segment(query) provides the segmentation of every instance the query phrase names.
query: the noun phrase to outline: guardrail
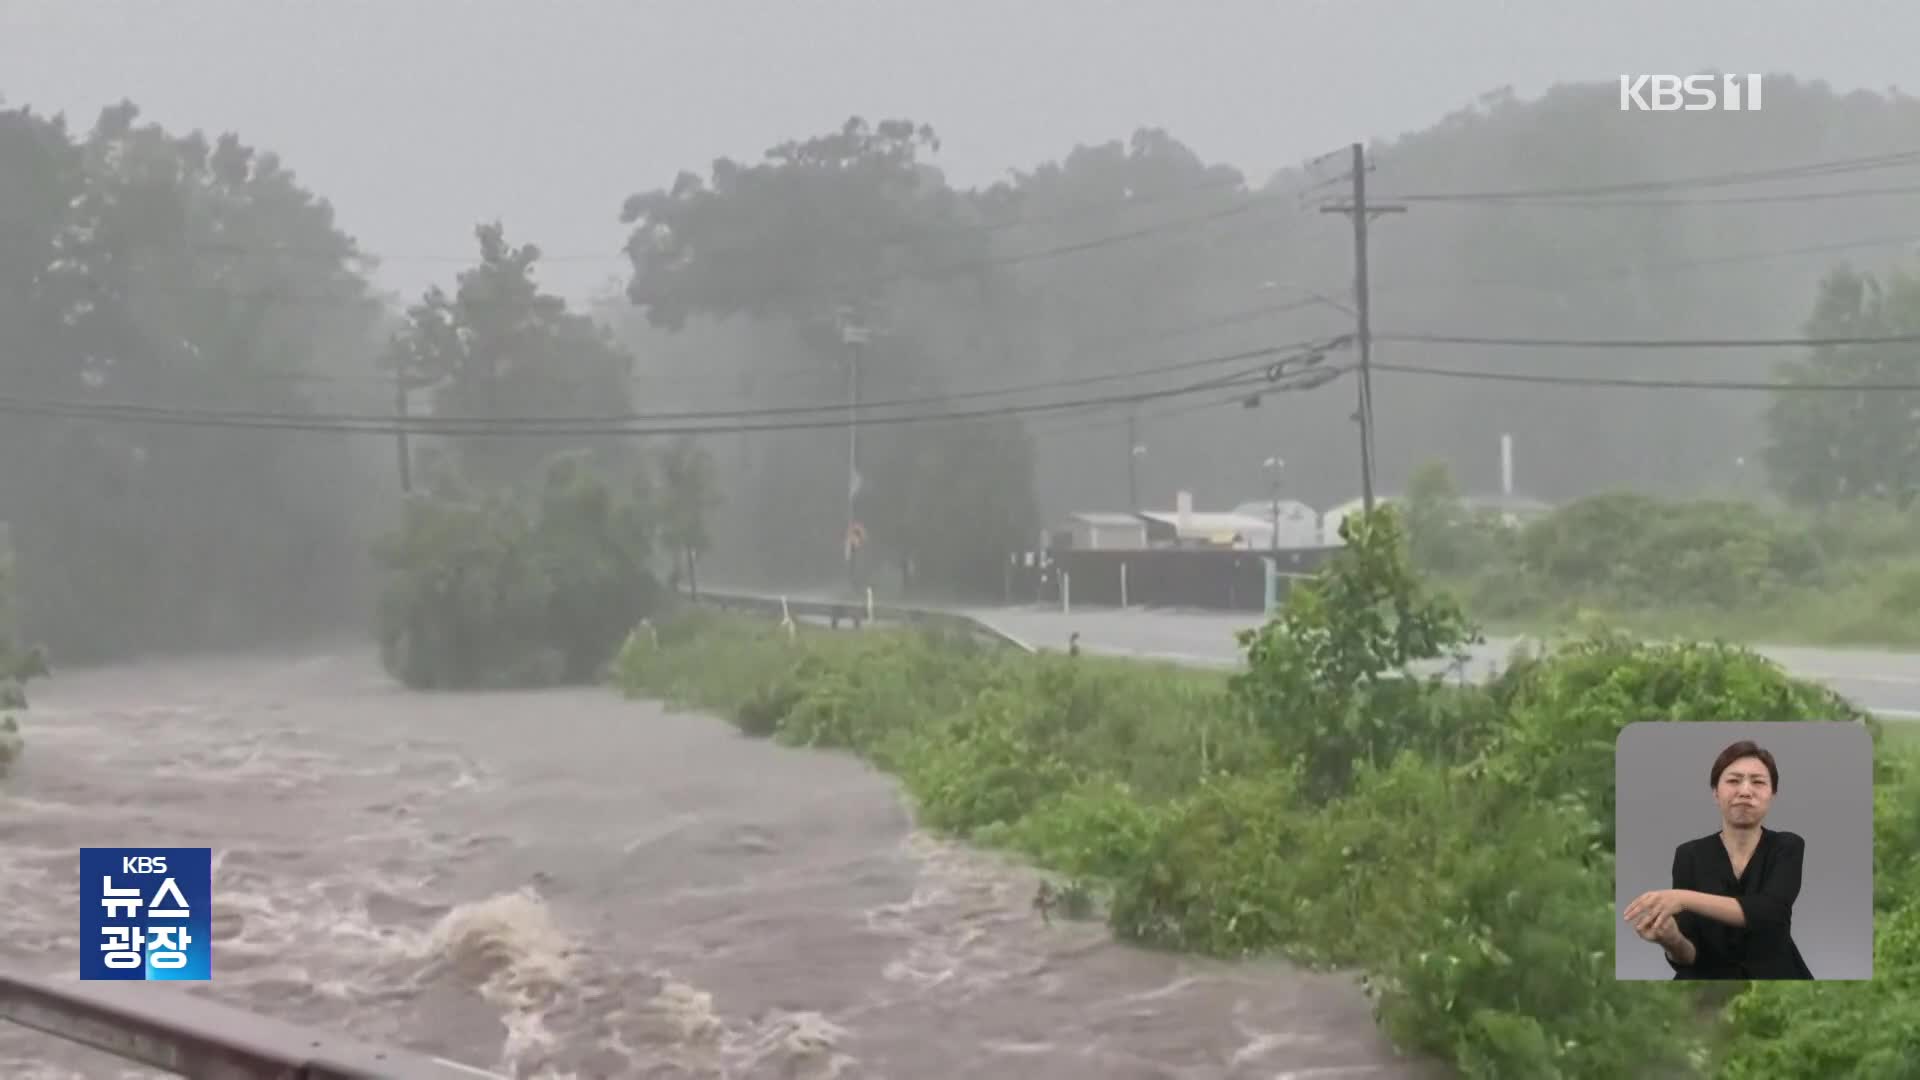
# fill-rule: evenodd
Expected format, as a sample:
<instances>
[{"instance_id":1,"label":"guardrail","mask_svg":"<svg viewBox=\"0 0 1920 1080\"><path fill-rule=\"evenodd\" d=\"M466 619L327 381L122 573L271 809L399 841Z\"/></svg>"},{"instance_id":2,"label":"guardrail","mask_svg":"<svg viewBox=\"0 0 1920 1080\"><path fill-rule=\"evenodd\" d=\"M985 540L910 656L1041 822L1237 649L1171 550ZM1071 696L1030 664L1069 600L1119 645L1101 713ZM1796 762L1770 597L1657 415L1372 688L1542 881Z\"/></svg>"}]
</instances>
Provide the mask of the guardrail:
<instances>
[{"instance_id":1,"label":"guardrail","mask_svg":"<svg viewBox=\"0 0 1920 1080\"><path fill-rule=\"evenodd\" d=\"M508 1080L496 1073L424 1055L364 1044L228 1006L172 987L147 982L61 981L0 973L0 1018L126 1060L197 1080L471 1080L475 1077Z\"/></svg>"},{"instance_id":2,"label":"guardrail","mask_svg":"<svg viewBox=\"0 0 1920 1080\"><path fill-rule=\"evenodd\" d=\"M824 620L835 629L844 625L856 629L868 623L886 623L957 634L992 645L1013 648L1030 654L1036 651L1032 645L979 618L954 612L873 603L870 592L864 603L798 598L776 595L702 591L690 599L701 606L779 619L788 625L800 620Z\"/></svg>"}]
</instances>

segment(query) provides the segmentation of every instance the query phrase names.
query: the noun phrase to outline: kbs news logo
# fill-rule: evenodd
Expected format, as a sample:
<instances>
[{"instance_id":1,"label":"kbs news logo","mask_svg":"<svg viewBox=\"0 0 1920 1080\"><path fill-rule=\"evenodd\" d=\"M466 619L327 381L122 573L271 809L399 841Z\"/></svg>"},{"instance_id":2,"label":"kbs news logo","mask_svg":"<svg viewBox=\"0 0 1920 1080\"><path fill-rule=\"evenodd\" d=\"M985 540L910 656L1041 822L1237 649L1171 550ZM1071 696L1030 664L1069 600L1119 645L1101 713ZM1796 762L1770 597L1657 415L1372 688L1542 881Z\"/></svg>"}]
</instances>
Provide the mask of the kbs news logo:
<instances>
[{"instance_id":1,"label":"kbs news logo","mask_svg":"<svg viewBox=\"0 0 1920 1080\"><path fill-rule=\"evenodd\" d=\"M1621 111L1760 111L1762 107L1762 76L1758 74L1736 75L1689 75L1619 75L1619 107Z\"/></svg>"}]
</instances>

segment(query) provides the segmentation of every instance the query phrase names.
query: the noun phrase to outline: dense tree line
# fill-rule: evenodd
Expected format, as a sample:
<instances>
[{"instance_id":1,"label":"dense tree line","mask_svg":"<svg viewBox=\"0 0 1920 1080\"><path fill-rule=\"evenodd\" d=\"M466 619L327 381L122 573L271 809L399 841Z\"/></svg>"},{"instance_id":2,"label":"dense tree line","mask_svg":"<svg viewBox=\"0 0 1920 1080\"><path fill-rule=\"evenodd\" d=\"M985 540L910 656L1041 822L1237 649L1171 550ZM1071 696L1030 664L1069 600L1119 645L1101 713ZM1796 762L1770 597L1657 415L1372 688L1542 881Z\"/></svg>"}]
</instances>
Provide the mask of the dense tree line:
<instances>
[{"instance_id":1,"label":"dense tree line","mask_svg":"<svg viewBox=\"0 0 1920 1080\"><path fill-rule=\"evenodd\" d=\"M0 111L0 397L59 403L133 403L165 410L193 406L291 415L386 401L339 375L362 368L386 319L353 242L335 226L331 206L303 188L277 157L229 135L176 134L142 122L134 105L107 108L86 134L25 108ZM287 630L362 618L357 583L378 502L368 499L367 445L345 437L250 430L220 430L10 409L0 419L0 511L19 555L21 615L56 657L69 661L122 655L139 648L256 642Z\"/></svg>"},{"instance_id":2,"label":"dense tree line","mask_svg":"<svg viewBox=\"0 0 1920 1080\"><path fill-rule=\"evenodd\" d=\"M649 574L697 580L693 552L713 549L707 577L839 580L848 513L867 526L861 569L935 592L998 592L1000 561L1067 509L1125 509L1135 475L1142 504L1166 505L1179 488L1216 507L1266 493L1265 457L1286 458L1288 494L1324 507L1356 492L1352 383L1237 402L1176 399L1123 409L992 416L993 407L1174 386L1186 361L1345 333L1349 234L1307 196L1339 193L1339 163L1252 179L1155 129L1067 153L987 187L958 188L938 169L939 136L917 120L855 120L633 195L608 224L626 231L631 273L621 293L579 312L538 285L539 246L484 223L470 267L405 307L371 288L372 260L274 155L229 136L169 133L122 104L83 133L23 107L0 117L0 397L298 415L410 413L460 421L721 409L764 430L705 440L693 459L615 428L538 438L484 433L411 441L405 477L422 498L510 499L533 514L555 460L580 458L610 491L685 489L677 510L655 505ZM1873 269L1913 213L1903 201L1871 197L1793 201L1792 192L1849 187L1844 171L1734 192L1788 193L1784 202L1711 201L1712 186L1615 199L1496 199L1487 192L1581 190L1891 153L1920 135L1915 102L1775 80L1765 116L1621 114L1606 87L1563 87L1525 103L1501 92L1422 131L1373 146L1378 197L1408 196L1409 211L1375 228L1376 326L1385 331L1647 337L1891 332L1913 326L1912 284ZM226 429L14 408L0 419L0 517L14 526L24 618L59 657L114 656L148 646L253 642L291 625L364 620L374 536L403 521L392 443L362 434ZM1911 395L1600 391L1380 373L1375 386L1383 490L1403 489L1418 463L1442 459L1470 492L1495 485L1498 433L1516 435L1521 488L1556 501L1613 488L1680 496L1757 493L1767 479L1794 501L1912 497ZM1378 357L1468 370L1752 379L1772 374L1779 352L1481 349L1385 343ZM1787 379L1872 383L1900 373L1908 348L1836 348L1793 359ZM863 423L855 463L840 410L853 393L865 402L914 400L919 423ZM1078 390L992 394L991 389L1113 378L1134 377Z\"/></svg>"},{"instance_id":3,"label":"dense tree line","mask_svg":"<svg viewBox=\"0 0 1920 1080\"><path fill-rule=\"evenodd\" d=\"M771 149L761 162L724 161L629 203L635 273L628 293L601 306L676 401L846 401L847 350L833 335L835 311L853 307L887 331L865 349L863 396L891 398L1142 370L1347 331L1352 241L1340 218L1317 213L1312 196L1341 195L1339 162L1258 179L1201 158L1163 130L1084 147L986 189L958 190L926 162L938 142L924 126L904 121L845 129ZM1838 261L1882 266L1918 222L1909 202L1887 197L1801 198L1805 193L1883 187L1902 174L1863 167L1746 185L1659 186L1672 178L1728 176L1899 152L1920 141L1920 108L1914 101L1774 79L1764 124L1743 115L1619 113L1612 86L1564 86L1528 102L1502 90L1422 131L1373 145L1375 196L1573 191L1560 199L1420 201L1373 229L1375 328L1390 332L1611 338L1791 337L1840 325L1831 299L1810 328L1801 318ZM1448 379L1383 371L1375 377L1381 488L1401 491L1421 464L1442 459L1469 493L1498 488L1498 434L1515 435L1520 489L1556 502L1621 488L1670 497L1755 497L1772 487L1801 499L1846 470L1898 468L1896 403L1876 402L1878 422L1842 440L1841 466L1824 438L1848 413L1840 395L1738 392L1617 390ZM1178 488L1217 508L1266 494L1265 457L1285 457L1289 493L1322 508L1358 494L1351 381L1313 393L1268 395L1252 410L1172 401L1143 405L1130 433L1127 416L1038 416L976 441L1002 451L995 461L934 449L934 429L892 432L907 450L871 452L902 476L896 500L870 475L869 535L898 556L954 539L950 528L911 539L892 522L927 522L931 498L954 520L987 523L970 541L1031 540L1034 523L1073 509L1127 509L1130 465L1146 505L1166 507ZM831 577L838 562L847 440L836 431L756 433L729 447L722 484L739 492L718 543L731 562L785 577ZM1479 372L1755 381L1779 377L1780 350L1485 349L1383 343L1377 359ZM1855 382L1874 366L1852 348L1806 361ZM913 461L948 460L941 484L916 483ZM1000 478L967 503L952 499L991 471ZM994 503L1015 499L1030 468L1033 507ZM1625 193L1604 199L1576 193L1611 184ZM1888 348L1877 363L1896 366L1906 349ZM1177 385L1168 375L1132 387ZM1802 468L1830 480L1791 479Z\"/></svg>"}]
</instances>

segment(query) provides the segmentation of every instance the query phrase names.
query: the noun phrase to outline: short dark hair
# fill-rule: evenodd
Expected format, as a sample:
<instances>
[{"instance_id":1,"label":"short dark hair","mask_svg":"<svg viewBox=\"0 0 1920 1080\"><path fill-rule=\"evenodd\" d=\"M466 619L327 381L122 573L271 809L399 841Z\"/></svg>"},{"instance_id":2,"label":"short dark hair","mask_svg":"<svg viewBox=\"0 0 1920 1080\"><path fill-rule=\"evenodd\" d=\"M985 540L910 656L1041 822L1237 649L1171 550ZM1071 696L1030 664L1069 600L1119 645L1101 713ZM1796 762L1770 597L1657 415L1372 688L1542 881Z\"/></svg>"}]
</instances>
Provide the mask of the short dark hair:
<instances>
[{"instance_id":1,"label":"short dark hair","mask_svg":"<svg viewBox=\"0 0 1920 1080\"><path fill-rule=\"evenodd\" d=\"M1769 772L1771 786L1776 793L1779 789L1779 778L1778 769L1774 756L1751 740L1742 740L1727 746L1716 758L1712 767L1709 786L1716 788L1723 772L1733 763L1741 758L1752 757L1761 760Z\"/></svg>"}]
</instances>

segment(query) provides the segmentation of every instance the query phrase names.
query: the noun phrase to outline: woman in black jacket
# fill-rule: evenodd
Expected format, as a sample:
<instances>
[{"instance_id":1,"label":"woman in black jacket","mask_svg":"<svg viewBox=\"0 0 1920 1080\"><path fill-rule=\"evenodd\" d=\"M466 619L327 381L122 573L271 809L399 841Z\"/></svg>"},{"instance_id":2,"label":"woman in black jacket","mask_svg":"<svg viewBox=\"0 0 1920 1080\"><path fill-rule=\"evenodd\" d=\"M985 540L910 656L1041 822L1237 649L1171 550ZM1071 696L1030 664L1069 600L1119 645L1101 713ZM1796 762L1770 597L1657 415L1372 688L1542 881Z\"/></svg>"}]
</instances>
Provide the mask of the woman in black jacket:
<instances>
[{"instance_id":1,"label":"woman in black jacket","mask_svg":"<svg viewBox=\"0 0 1920 1080\"><path fill-rule=\"evenodd\" d=\"M1805 843L1800 835L1766 829L1762 824L1780 783L1774 755L1749 740L1729 745L1714 761L1709 780L1724 823L1719 832L1678 845L1672 868L1672 888L1644 893L1622 912L1642 939L1662 946L1677 979L1813 979L1791 936L1792 909L1801 888Z\"/></svg>"}]
</instances>

